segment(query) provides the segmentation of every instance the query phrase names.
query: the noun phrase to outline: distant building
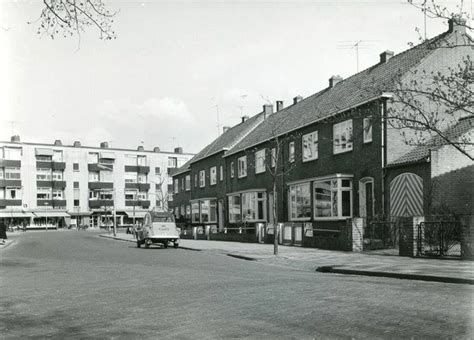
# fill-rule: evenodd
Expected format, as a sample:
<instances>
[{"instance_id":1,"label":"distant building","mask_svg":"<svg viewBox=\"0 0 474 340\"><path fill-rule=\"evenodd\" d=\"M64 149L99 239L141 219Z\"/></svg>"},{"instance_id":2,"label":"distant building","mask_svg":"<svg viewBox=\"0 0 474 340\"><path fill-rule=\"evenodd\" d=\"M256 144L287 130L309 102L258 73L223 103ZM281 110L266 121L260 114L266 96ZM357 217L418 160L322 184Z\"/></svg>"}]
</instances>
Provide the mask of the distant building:
<instances>
[{"instance_id":1,"label":"distant building","mask_svg":"<svg viewBox=\"0 0 474 340\"><path fill-rule=\"evenodd\" d=\"M161 151L158 147L151 151L140 146L136 149L127 149L109 148L108 143L104 142L98 147L82 146L80 142L76 142L72 145L63 145L59 139L52 144L29 143L21 142L19 136L13 136L10 142L0 142L0 216L7 224L35 227L44 226L85 225L93 227L112 225L115 214L117 224L130 224L135 220L141 220L145 212L150 209L168 210L168 200L173 198L168 193L168 189L172 186L171 171L181 166L194 155L183 152L182 148L177 148L172 152Z\"/></svg>"}]
</instances>

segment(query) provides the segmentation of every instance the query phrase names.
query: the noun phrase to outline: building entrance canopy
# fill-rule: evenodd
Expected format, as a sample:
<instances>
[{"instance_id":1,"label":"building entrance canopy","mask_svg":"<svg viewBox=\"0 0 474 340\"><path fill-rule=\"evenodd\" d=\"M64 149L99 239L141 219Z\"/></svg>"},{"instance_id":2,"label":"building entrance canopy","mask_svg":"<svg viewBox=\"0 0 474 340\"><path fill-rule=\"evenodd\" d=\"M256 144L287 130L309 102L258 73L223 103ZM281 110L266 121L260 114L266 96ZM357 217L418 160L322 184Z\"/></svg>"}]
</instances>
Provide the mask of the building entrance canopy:
<instances>
[{"instance_id":1,"label":"building entrance canopy","mask_svg":"<svg viewBox=\"0 0 474 340\"><path fill-rule=\"evenodd\" d=\"M34 217L33 213L29 212L17 211L4 211L0 212L0 218L29 218Z\"/></svg>"}]
</instances>

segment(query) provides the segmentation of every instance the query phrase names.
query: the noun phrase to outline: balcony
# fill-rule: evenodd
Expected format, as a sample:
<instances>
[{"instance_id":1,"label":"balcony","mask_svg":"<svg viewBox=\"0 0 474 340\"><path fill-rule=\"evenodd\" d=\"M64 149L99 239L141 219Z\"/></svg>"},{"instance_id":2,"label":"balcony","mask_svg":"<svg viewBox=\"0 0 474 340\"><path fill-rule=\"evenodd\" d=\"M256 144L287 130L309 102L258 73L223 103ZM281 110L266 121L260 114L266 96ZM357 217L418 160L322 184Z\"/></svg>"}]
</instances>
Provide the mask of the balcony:
<instances>
[{"instance_id":1,"label":"balcony","mask_svg":"<svg viewBox=\"0 0 474 340\"><path fill-rule=\"evenodd\" d=\"M125 183L125 188L128 189L137 189L140 191L148 191L150 188L150 184L148 183Z\"/></svg>"},{"instance_id":2,"label":"balcony","mask_svg":"<svg viewBox=\"0 0 474 340\"><path fill-rule=\"evenodd\" d=\"M93 172L106 171L108 170L113 171L113 164L107 164L91 163L93 164L88 164L88 171Z\"/></svg>"},{"instance_id":3,"label":"balcony","mask_svg":"<svg viewBox=\"0 0 474 340\"><path fill-rule=\"evenodd\" d=\"M15 206L21 206L22 204L22 200L20 199L0 199L0 207Z\"/></svg>"},{"instance_id":4,"label":"balcony","mask_svg":"<svg viewBox=\"0 0 474 340\"><path fill-rule=\"evenodd\" d=\"M0 167L21 167L21 160L16 160L0 159Z\"/></svg>"},{"instance_id":5,"label":"balcony","mask_svg":"<svg viewBox=\"0 0 474 340\"><path fill-rule=\"evenodd\" d=\"M114 200L89 200L89 208L93 209L108 208L112 208L114 205Z\"/></svg>"},{"instance_id":6,"label":"balcony","mask_svg":"<svg viewBox=\"0 0 474 340\"><path fill-rule=\"evenodd\" d=\"M0 179L0 187L21 187L21 180L5 179Z\"/></svg>"},{"instance_id":7,"label":"balcony","mask_svg":"<svg viewBox=\"0 0 474 340\"><path fill-rule=\"evenodd\" d=\"M113 182L89 182L88 184L88 188L92 190L103 189L113 189Z\"/></svg>"},{"instance_id":8,"label":"balcony","mask_svg":"<svg viewBox=\"0 0 474 340\"><path fill-rule=\"evenodd\" d=\"M36 168L50 169L55 170L64 170L66 167L66 163L64 162L46 161L36 161Z\"/></svg>"},{"instance_id":9,"label":"balcony","mask_svg":"<svg viewBox=\"0 0 474 340\"><path fill-rule=\"evenodd\" d=\"M133 207L133 206L141 208L148 209L150 206L150 201L148 200L137 200L139 201L133 200L126 200L125 202L125 206L129 207Z\"/></svg>"},{"instance_id":10,"label":"balcony","mask_svg":"<svg viewBox=\"0 0 474 340\"><path fill-rule=\"evenodd\" d=\"M148 174L150 170L150 167L148 166L135 166L125 165L125 172L135 172L141 174Z\"/></svg>"},{"instance_id":11,"label":"balcony","mask_svg":"<svg viewBox=\"0 0 474 340\"><path fill-rule=\"evenodd\" d=\"M49 188L50 187L56 189L62 189L66 188L66 182L64 181L43 181L37 180L37 187L45 188Z\"/></svg>"},{"instance_id":12,"label":"balcony","mask_svg":"<svg viewBox=\"0 0 474 340\"><path fill-rule=\"evenodd\" d=\"M37 200L37 206L40 207L66 207L66 201L64 198L63 200L57 199L50 200L46 199L48 200Z\"/></svg>"}]
</instances>

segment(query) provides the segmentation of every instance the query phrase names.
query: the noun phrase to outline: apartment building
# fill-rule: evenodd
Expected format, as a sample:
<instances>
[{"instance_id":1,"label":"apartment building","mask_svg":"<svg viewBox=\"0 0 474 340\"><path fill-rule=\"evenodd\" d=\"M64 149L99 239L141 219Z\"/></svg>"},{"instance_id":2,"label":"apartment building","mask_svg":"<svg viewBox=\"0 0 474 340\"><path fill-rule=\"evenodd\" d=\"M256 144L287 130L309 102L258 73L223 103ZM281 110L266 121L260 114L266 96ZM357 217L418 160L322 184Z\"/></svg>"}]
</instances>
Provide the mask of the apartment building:
<instances>
[{"instance_id":1,"label":"apartment building","mask_svg":"<svg viewBox=\"0 0 474 340\"><path fill-rule=\"evenodd\" d=\"M168 201L173 197L167 193L172 184L171 172L188 161L193 155L185 152L178 147L172 152L161 151L157 146L152 150L145 150L142 145L135 149L110 148L107 142L101 143L99 147L82 146L77 140L73 145L63 145L59 139L52 144L30 143L21 142L19 136L13 136L10 142L0 142L0 217L8 224L33 227L47 226L84 225L95 227L113 224L114 218L117 225L130 224L143 218L145 212L151 209L168 210Z\"/></svg>"}]
</instances>

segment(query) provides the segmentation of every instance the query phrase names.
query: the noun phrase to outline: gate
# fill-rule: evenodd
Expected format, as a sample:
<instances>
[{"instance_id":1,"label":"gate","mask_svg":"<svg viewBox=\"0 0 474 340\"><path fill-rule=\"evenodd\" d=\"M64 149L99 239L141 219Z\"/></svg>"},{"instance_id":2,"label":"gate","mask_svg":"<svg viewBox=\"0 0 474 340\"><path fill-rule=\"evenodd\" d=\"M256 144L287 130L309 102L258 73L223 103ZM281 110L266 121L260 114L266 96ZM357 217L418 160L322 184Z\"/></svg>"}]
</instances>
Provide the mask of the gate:
<instances>
[{"instance_id":1,"label":"gate","mask_svg":"<svg viewBox=\"0 0 474 340\"><path fill-rule=\"evenodd\" d=\"M431 221L427 222L420 222L418 225L418 230L417 249L419 257L420 256L451 257L461 257L461 223L454 221Z\"/></svg>"},{"instance_id":2,"label":"gate","mask_svg":"<svg viewBox=\"0 0 474 340\"><path fill-rule=\"evenodd\" d=\"M400 224L398 220L393 221L370 221L364 224L363 235L363 250L393 249L398 249L399 245L400 228Z\"/></svg>"}]
</instances>

